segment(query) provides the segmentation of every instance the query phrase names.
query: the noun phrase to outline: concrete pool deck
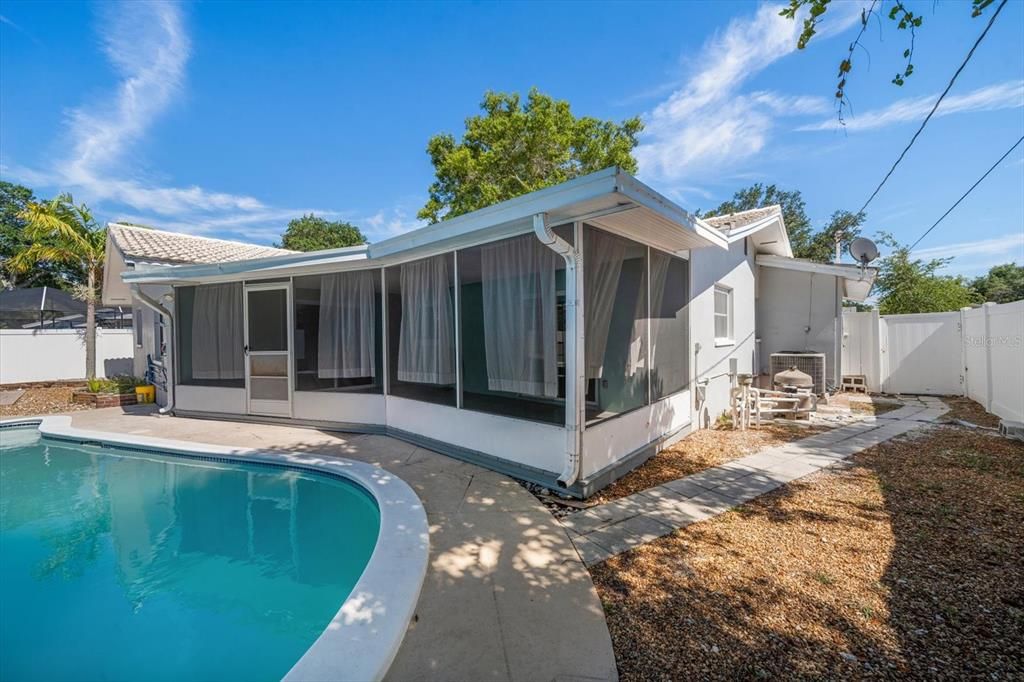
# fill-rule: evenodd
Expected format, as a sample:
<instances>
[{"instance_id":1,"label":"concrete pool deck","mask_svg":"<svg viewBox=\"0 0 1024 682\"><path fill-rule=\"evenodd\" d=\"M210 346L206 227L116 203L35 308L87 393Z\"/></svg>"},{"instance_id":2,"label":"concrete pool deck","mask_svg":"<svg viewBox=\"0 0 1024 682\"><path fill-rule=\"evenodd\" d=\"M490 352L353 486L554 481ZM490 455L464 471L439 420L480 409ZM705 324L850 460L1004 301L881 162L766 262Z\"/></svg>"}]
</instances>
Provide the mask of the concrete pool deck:
<instances>
[{"instance_id":1,"label":"concrete pool deck","mask_svg":"<svg viewBox=\"0 0 1024 682\"><path fill-rule=\"evenodd\" d=\"M71 413L73 426L79 428L230 446L286 451L293 455L348 458L371 463L399 476L415 490L426 510L430 529L430 558L416 613L386 680L615 680L617 676L614 655L601 604L588 573L566 532L537 499L510 478L386 436L349 434L297 427L162 416L150 406L101 409Z\"/></svg>"}]
</instances>

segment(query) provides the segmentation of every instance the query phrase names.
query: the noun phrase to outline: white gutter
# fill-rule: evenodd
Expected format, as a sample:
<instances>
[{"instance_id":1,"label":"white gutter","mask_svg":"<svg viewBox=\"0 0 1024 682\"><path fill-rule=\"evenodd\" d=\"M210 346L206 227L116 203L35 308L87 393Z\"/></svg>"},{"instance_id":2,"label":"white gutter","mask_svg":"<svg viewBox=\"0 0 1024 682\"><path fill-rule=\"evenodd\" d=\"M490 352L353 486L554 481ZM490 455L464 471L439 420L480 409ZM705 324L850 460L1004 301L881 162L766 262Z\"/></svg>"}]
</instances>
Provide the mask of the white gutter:
<instances>
[{"instance_id":1,"label":"white gutter","mask_svg":"<svg viewBox=\"0 0 1024 682\"><path fill-rule=\"evenodd\" d=\"M174 317L171 311L143 292L138 284L131 284L130 289L133 295L139 299L144 305L160 315L166 316L168 320L168 333L164 340L171 352L167 352L167 357L171 358L170 369L167 373L167 382L166 386L167 398L167 403L157 411L161 414L169 414L174 408L174 378L173 374L174 328ZM137 322L133 318L133 325Z\"/></svg>"},{"instance_id":2,"label":"white gutter","mask_svg":"<svg viewBox=\"0 0 1024 682\"><path fill-rule=\"evenodd\" d=\"M577 481L581 470L581 436L583 400L582 396L585 380L581 374L584 366L583 353L583 297L581 289L583 264L578 251L555 233L547 223L546 212L533 215L533 232L543 244L563 257L566 267L566 366L565 395L566 465L556 482L567 489Z\"/></svg>"}]
</instances>

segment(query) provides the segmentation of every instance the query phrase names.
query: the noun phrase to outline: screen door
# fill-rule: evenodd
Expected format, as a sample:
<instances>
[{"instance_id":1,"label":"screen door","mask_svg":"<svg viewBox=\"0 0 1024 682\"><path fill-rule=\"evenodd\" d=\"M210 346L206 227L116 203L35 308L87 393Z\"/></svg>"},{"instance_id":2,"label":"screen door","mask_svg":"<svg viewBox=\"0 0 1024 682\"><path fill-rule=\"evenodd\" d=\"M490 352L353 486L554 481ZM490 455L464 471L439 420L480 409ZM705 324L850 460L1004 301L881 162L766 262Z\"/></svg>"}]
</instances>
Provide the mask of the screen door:
<instances>
[{"instance_id":1,"label":"screen door","mask_svg":"<svg viewBox=\"0 0 1024 682\"><path fill-rule=\"evenodd\" d=\"M245 290L246 304L246 378L248 410L252 415L291 416L291 394L290 291L288 283L247 285Z\"/></svg>"}]
</instances>

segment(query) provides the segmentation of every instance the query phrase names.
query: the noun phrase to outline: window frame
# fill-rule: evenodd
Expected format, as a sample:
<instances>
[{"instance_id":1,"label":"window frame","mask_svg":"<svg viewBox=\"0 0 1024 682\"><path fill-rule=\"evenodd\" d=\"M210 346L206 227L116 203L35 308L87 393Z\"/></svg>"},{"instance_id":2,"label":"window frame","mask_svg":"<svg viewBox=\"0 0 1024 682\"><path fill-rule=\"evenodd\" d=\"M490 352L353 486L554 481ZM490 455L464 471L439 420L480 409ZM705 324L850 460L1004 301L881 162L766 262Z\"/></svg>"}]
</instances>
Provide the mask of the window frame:
<instances>
[{"instance_id":1,"label":"window frame","mask_svg":"<svg viewBox=\"0 0 1024 682\"><path fill-rule=\"evenodd\" d=\"M142 323L143 315L143 308L140 306L135 306L132 313L133 317L133 327L134 343L136 348L143 348L144 342Z\"/></svg>"},{"instance_id":2,"label":"window frame","mask_svg":"<svg viewBox=\"0 0 1024 682\"><path fill-rule=\"evenodd\" d=\"M735 345L734 314L734 288L720 283L716 283L713 288L713 331L715 334L714 339L715 347ZM717 335L717 320L724 315L726 321L727 335L723 337ZM725 312L719 312L717 304L719 292L726 296L726 304L727 308Z\"/></svg>"}]
</instances>

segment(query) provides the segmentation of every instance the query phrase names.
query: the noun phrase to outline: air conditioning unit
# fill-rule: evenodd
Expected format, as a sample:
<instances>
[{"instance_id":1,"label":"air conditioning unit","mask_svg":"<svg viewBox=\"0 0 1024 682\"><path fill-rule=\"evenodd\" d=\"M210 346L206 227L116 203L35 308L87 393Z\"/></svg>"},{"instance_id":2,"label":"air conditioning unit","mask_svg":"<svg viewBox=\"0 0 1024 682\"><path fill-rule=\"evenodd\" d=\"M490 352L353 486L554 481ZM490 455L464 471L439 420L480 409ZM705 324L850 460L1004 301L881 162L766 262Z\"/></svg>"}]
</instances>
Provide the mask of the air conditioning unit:
<instances>
[{"instance_id":1,"label":"air conditioning unit","mask_svg":"<svg viewBox=\"0 0 1024 682\"><path fill-rule=\"evenodd\" d=\"M811 376L814 383L814 393L820 396L825 394L826 388L826 355L821 353L794 351L786 351L770 354L770 375L772 379L778 373L794 366L799 370Z\"/></svg>"}]
</instances>

